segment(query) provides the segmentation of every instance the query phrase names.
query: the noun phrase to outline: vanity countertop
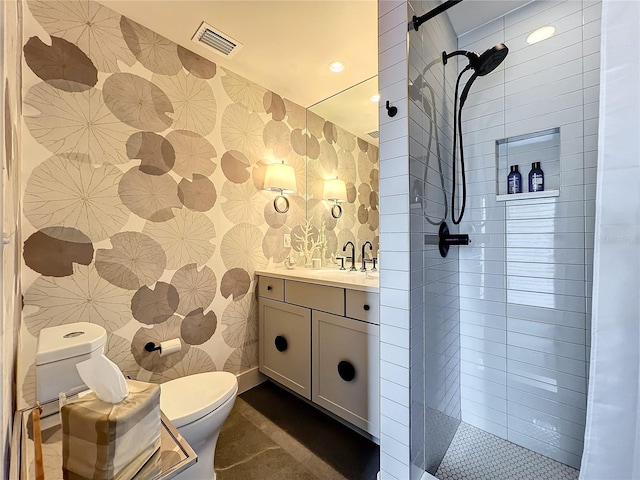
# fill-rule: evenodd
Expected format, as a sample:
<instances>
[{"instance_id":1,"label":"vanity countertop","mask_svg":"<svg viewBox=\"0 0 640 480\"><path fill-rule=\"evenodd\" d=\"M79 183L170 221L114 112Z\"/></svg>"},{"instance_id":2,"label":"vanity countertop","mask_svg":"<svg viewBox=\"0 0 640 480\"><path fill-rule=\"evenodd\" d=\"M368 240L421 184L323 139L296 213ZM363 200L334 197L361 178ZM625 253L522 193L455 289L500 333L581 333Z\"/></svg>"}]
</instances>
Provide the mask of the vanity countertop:
<instances>
[{"instance_id":1,"label":"vanity countertop","mask_svg":"<svg viewBox=\"0 0 640 480\"><path fill-rule=\"evenodd\" d=\"M379 293L379 272L365 272L344 270L329 267L316 270L310 268L298 267L290 270L283 267L276 268L257 270L255 275L259 275L292 280L329 286L340 287L355 290Z\"/></svg>"}]
</instances>

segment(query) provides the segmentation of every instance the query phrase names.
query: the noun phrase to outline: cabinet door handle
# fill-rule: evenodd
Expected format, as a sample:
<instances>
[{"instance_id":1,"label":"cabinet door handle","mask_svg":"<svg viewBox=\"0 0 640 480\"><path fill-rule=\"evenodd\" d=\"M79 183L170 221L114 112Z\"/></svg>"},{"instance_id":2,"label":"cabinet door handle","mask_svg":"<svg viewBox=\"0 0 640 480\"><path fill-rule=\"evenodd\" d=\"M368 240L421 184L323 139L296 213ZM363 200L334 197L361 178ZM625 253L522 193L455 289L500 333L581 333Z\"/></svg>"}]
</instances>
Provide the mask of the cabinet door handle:
<instances>
[{"instance_id":1,"label":"cabinet door handle","mask_svg":"<svg viewBox=\"0 0 640 480\"><path fill-rule=\"evenodd\" d=\"M279 335L275 337L275 345L276 349L280 352L282 352L286 351L288 347L288 343L285 337Z\"/></svg>"},{"instance_id":2,"label":"cabinet door handle","mask_svg":"<svg viewBox=\"0 0 640 480\"><path fill-rule=\"evenodd\" d=\"M364 304L363 308L365 311L369 311L370 310L370 306L368 304Z\"/></svg>"},{"instance_id":3,"label":"cabinet door handle","mask_svg":"<svg viewBox=\"0 0 640 480\"><path fill-rule=\"evenodd\" d=\"M339 362L337 368L339 376L345 381L349 382L353 380L356 376L356 370L353 364L348 361L344 360Z\"/></svg>"},{"instance_id":4,"label":"cabinet door handle","mask_svg":"<svg viewBox=\"0 0 640 480\"><path fill-rule=\"evenodd\" d=\"M269 285L266 287L267 291L270 291L274 288L270 285Z\"/></svg>"}]
</instances>

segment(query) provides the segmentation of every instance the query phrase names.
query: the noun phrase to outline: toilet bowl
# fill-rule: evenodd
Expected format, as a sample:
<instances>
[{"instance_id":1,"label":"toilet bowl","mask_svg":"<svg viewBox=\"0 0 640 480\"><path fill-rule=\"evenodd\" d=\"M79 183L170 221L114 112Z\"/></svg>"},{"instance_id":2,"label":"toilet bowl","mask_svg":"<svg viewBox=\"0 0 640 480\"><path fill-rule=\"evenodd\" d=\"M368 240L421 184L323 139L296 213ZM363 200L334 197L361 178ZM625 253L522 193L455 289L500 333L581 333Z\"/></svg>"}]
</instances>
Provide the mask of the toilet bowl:
<instances>
[{"instance_id":1,"label":"toilet bowl","mask_svg":"<svg viewBox=\"0 0 640 480\"><path fill-rule=\"evenodd\" d=\"M183 480L215 480L214 462L215 450L220 431L234 404L238 389L236 376L228 372L208 372L178 378L161 384L160 408L196 453L198 457L197 463L173 478Z\"/></svg>"}]
</instances>

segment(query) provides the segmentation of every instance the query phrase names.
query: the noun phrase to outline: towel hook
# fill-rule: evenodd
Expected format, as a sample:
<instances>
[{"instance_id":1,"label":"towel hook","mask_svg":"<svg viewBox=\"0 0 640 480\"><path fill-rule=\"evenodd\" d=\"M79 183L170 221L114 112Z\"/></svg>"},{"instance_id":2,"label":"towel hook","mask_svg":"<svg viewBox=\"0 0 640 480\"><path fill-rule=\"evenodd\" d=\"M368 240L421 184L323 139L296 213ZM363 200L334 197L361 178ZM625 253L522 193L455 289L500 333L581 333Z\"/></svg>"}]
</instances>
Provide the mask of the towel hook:
<instances>
[{"instance_id":1,"label":"towel hook","mask_svg":"<svg viewBox=\"0 0 640 480\"><path fill-rule=\"evenodd\" d=\"M389 117L393 117L397 114L398 110L397 107L393 106L390 105L390 100L389 102L387 99L386 104L387 113Z\"/></svg>"}]
</instances>

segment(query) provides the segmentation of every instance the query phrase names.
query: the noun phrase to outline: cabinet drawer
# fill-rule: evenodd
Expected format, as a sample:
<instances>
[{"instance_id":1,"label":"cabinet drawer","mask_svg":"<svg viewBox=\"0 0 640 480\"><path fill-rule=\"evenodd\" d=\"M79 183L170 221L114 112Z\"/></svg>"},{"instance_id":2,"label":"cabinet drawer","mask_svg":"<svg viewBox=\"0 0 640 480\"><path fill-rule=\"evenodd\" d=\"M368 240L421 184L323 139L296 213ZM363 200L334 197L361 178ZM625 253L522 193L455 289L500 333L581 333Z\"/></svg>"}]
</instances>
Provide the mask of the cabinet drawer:
<instances>
[{"instance_id":1,"label":"cabinet drawer","mask_svg":"<svg viewBox=\"0 0 640 480\"><path fill-rule=\"evenodd\" d=\"M346 289L346 316L376 324L379 324L379 294L375 293Z\"/></svg>"},{"instance_id":2,"label":"cabinet drawer","mask_svg":"<svg viewBox=\"0 0 640 480\"><path fill-rule=\"evenodd\" d=\"M276 278L264 276L260 276L258 281L259 295L261 297L271 298L272 299L282 301L284 300L284 280Z\"/></svg>"},{"instance_id":3,"label":"cabinet drawer","mask_svg":"<svg viewBox=\"0 0 640 480\"><path fill-rule=\"evenodd\" d=\"M373 435L379 438L379 326L320 312L312 311L312 336L313 342L312 355L312 389L314 402Z\"/></svg>"},{"instance_id":4,"label":"cabinet drawer","mask_svg":"<svg viewBox=\"0 0 640 480\"><path fill-rule=\"evenodd\" d=\"M344 289L342 288L292 281L286 280L285 299L286 302L339 315L344 315L345 310L344 297Z\"/></svg>"},{"instance_id":5,"label":"cabinet drawer","mask_svg":"<svg viewBox=\"0 0 640 480\"><path fill-rule=\"evenodd\" d=\"M311 315L309 309L264 298L259 298L259 371L270 377L306 398L311 400Z\"/></svg>"}]
</instances>

